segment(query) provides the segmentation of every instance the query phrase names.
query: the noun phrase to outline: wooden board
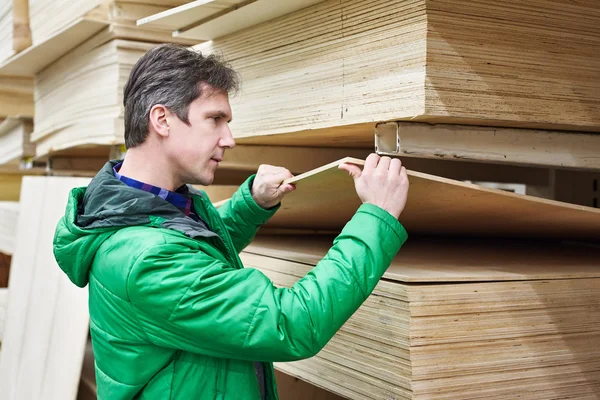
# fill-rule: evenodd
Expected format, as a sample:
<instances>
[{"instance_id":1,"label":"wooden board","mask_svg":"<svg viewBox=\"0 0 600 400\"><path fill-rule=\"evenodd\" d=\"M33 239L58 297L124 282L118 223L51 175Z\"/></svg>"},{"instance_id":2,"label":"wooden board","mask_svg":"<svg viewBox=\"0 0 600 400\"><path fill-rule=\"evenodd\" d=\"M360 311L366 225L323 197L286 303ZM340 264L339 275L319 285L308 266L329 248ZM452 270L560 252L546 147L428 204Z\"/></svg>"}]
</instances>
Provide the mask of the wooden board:
<instances>
[{"instance_id":1,"label":"wooden board","mask_svg":"<svg viewBox=\"0 0 600 400\"><path fill-rule=\"evenodd\" d=\"M596 55L599 50L600 3L591 1L574 4L549 0L538 0L524 4L518 0L512 0L498 4L491 1L444 0L344 1L330 0L265 23L195 46L203 52L223 54L240 73L244 87L241 94L233 103L234 121L231 126L237 138L265 137L261 144L284 144L282 138L270 135L300 133L327 145L339 145L344 136L347 144L359 132L372 131L375 123L383 121L400 121L596 132L600 130L600 60Z\"/></svg>"},{"instance_id":2,"label":"wooden board","mask_svg":"<svg viewBox=\"0 0 600 400\"><path fill-rule=\"evenodd\" d=\"M0 65L0 75L27 76L33 76L83 42L104 28L107 24L103 22L81 18L74 21L53 36L49 37L45 40L10 58Z\"/></svg>"},{"instance_id":3,"label":"wooden board","mask_svg":"<svg viewBox=\"0 0 600 400\"><path fill-rule=\"evenodd\" d=\"M409 171L410 188L408 202L400 220L411 236L419 234L495 237L528 237L573 240L600 241L600 210L592 208L500 191L422 173ZM356 192L352 178L338 167L343 161L362 165L363 160L347 158L332 163L298 176L287 181L296 185L297 189L285 197L279 211L265 226L275 228L341 229L352 217L361 204Z\"/></svg>"},{"instance_id":4,"label":"wooden board","mask_svg":"<svg viewBox=\"0 0 600 400\"><path fill-rule=\"evenodd\" d=\"M11 256L14 252L15 246L15 240L17 228L17 222L20 209L20 206L18 202L14 202L0 201L0 252Z\"/></svg>"},{"instance_id":5,"label":"wooden board","mask_svg":"<svg viewBox=\"0 0 600 400\"><path fill-rule=\"evenodd\" d=\"M8 290L5 288L0 288L0 351L2 351L1 349L1 345L3 337L4 328L6 317L6 311L8 294Z\"/></svg>"},{"instance_id":6,"label":"wooden board","mask_svg":"<svg viewBox=\"0 0 600 400\"><path fill-rule=\"evenodd\" d=\"M76 288L56 264L52 251L52 240L58 219L64 214L68 193L71 188L88 184L89 179L69 178L24 177L21 206L29 212L19 214L17 241L9 283L9 296L2 350L0 354L0 397L6 400L51 398L60 399L75 399L88 333L89 317L87 303L87 289Z\"/></svg>"},{"instance_id":7,"label":"wooden board","mask_svg":"<svg viewBox=\"0 0 600 400\"><path fill-rule=\"evenodd\" d=\"M141 19L135 23L139 26L143 26L173 31L192 25L220 14L225 13L232 8L241 6L249 1L246 0L197 0Z\"/></svg>"},{"instance_id":8,"label":"wooden board","mask_svg":"<svg viewBox=\"0 0 600 400\"><path fill-rule=\"evenodd\" d=\"M400 122L399 133L401 141L400 156L448 160L473 161L527 166L585 169L600 170L600 163L596 154L600 146L600 135L593 133L559 131L465 125L433 124L414 122ZM261 145L297 147L317 146L331 148L341 147L374 149L374 139L375 123L352 126L342 126L324 129L270 135L269 134L236 138L236 142L241 145ZM236 136L242 136L239 128L233 131Z\"/></svg>"},{"instance_id":9,"label":"wooden board","mask_svg":"<svg viewBox=\"0 0 600 400\"><path fill-rule=\"evenodd\" d=\"M415 238L407 241L393 261L383 277L388 280L400 282L479 282L555 279L600 278L600 247L569 245L562 245L550 242L494 240L490 241L471 239L473 240L432 239L421 239ZM260 260L269 257L274 265L288 261L311 265L315 265L324 258L333 243L334 237L294 236L290 237L274 236L258 236L244 252L246 261L253 265L261 265Z\"/></svg>"},{"instance_id":10,"label":"wooden board","mask_svg":"<svg viewBox=\"0 0 600 400\"><path fill-rule=\"evenodd\" d=\"M287 1L269 0L198 0L164 12L141 19L137 23L138 25L173 30L174 36L198 40L210 40L239 31L252 26L271 20L317 3L324 0L291 0Z\"/></svg>"}]
</instances>

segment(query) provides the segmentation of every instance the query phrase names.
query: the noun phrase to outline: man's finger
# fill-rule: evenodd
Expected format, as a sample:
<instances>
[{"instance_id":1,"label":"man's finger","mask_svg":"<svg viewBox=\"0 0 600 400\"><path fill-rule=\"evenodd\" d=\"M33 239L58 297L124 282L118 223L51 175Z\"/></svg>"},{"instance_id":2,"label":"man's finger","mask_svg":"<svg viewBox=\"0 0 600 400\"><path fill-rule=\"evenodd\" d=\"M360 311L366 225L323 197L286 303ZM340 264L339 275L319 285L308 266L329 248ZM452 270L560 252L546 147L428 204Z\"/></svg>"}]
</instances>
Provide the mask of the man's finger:
<instances>
[{"instance_id":1,"label":"man's finger","mask_svg":"<svg viewBox=\"0 0 600 400\"><path fill-rule=\"evenodd\" d=\"M272 171L272 173L264 176L264 180L267 182L275 184L280 184L287 179L292 178L295 176L288 170L283 168L280 170L276 171Z\"/></svg>"},{"instance_id":2,"label":"man's finger","mask_svg":"<svg viewBox=\"0 0 600 400\"><path fill-rule=\"evenodd\" d=\"M357 179L361 177L362 171L360 167L354 164L346 163L342 163L344 164L340 164L338 168L345 171L349 173L352 178L356 180Z\"/></svg>"},{"instance_id":3,"label":"man's finger","mask_svg":"<svg viewBox=\"0 0 600 400\"><path fill-rule=\"evenodd\" d=\"M375 153L371 153L367 158L365 161L364 170L365 173L373 172L377 166L380 160L380 156Z\"/></svg>"}]
</instances>

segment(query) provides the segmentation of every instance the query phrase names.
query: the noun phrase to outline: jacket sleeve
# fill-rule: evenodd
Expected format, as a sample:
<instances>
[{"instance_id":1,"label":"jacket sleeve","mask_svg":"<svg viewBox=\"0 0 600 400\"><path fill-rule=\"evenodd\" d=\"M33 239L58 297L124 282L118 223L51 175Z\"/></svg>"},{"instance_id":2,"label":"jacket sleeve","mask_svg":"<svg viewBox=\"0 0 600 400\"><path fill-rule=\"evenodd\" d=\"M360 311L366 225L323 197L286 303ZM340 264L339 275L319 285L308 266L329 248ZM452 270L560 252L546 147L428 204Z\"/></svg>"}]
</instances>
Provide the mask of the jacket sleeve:
<instances>
[{"instance_id":1,"label":"jacket sleeve","mask_svg":"<svg viewBox=\"0 0 600 400\"><path fill-rule=\"evenodd\" d=\"M363 204L335 241L326 255L309 273L290 288L276 288L262 272L251 268L235 269L203 253L190 250L181 245L164 244L147 250L134 265L128 280L128 295L140 323L150 341L159 346L216 357L257 361L282 362L308 358L318 353L370 294L400 248L407 238L407 233L398 221L385 211L373 205Z\"/></svg>"},{"instance_id":2,"label":"jacket sleeve","mask_svg":"<svg viewBox=\"0 0 600 400\"><path fill-rule=\"evenodd\" d=\"M266 223L275 213L279 209L280 205L267 210L259 206L254 200L251 193L251 188L255 175L251 175L240 187L234 194L230 200L218 209L219 214L224 223L226 228L230 235L234 246L238 253L251 243L260 227Z\"/></svg>"}]
</instances>

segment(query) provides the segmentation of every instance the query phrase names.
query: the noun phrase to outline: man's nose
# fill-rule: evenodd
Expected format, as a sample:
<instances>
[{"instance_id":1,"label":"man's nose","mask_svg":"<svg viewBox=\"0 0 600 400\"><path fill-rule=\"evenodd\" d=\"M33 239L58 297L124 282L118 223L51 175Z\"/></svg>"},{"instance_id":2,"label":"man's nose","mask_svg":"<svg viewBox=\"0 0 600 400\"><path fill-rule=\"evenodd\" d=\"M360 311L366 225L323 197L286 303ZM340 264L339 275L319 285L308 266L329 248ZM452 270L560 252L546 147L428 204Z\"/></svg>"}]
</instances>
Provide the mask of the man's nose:
<instances>
[{"instance_id":1,"label":"man's nose","mask_svg":"<svg viewBox=\"0 0 600 400\"><path fill-rule=\"evenodd\" d=\"M235 147L235 141L232 134L231 129L230 130L228 123L225 129L225 131L220 142L220 147L233 148Z\"/></svg>"}]
</instances>

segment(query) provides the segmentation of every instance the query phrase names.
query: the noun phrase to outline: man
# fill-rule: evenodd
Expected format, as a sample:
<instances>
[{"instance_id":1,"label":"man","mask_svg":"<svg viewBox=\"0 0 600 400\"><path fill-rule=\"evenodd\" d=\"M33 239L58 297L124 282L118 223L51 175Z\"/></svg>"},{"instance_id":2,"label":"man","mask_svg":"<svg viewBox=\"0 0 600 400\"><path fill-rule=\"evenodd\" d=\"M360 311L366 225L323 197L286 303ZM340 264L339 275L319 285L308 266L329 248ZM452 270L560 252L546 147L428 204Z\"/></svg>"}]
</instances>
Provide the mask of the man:
<instances>
[{"instance_id":1,"label":"man","mask_svg":"<svg viewBox=\"0 0 600 400\"><path fill-rule=\"evenodd\" d=\"M232 117L227 94L238 86L235 73L220 61L174 45L161 45L146 53L133 68L124 92L126 155L124 161L109 161L87 187L72 190L65 214L57 226L54 244L56 261L74 283L82 288L89 284L90 329L95 360L98 394L100 400L145 399L277 399L272 362L297 360L314 356L366 299L408 236L398 220L407 198L408 180L400 161L369 155L363 170L353 165L341 166L355 178L356 191L364 203L337 238L327 256L291 289L277 289L261 271L243 267L237 254L252 241L257 231L276 211L284 195L295 188L281 183L292 174L282 167L263 166L241 186L228 203L217 211L205 195L185 185L191 183L209 185L225 151L235 145L228 125Z\"/></svg>"}]
</instances>

